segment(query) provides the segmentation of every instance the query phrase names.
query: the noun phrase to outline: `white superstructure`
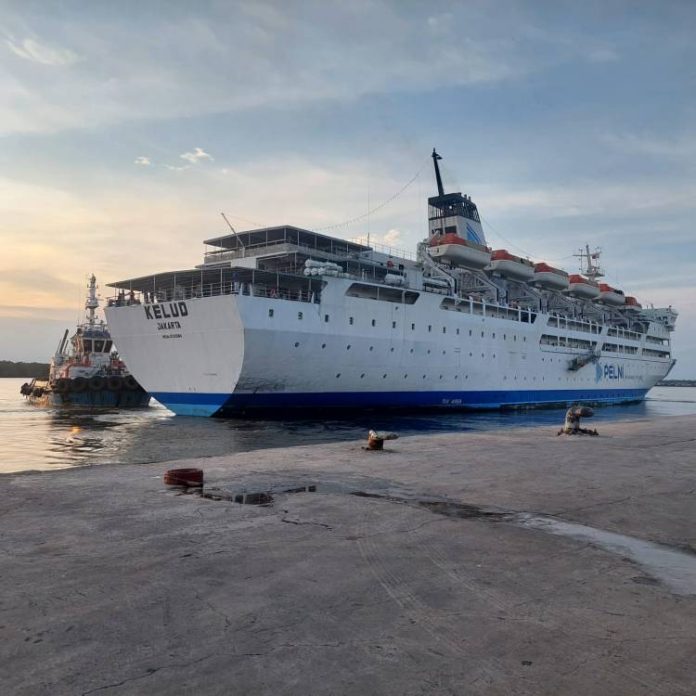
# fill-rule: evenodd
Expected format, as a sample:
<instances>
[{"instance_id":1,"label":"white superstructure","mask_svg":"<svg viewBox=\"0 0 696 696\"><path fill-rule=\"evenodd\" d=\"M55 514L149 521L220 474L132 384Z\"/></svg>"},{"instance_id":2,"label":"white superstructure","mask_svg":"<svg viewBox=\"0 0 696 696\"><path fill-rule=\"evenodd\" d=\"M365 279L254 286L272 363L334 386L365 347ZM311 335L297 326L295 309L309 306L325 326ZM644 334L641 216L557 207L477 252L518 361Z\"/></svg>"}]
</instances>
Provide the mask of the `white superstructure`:
<instances>
[{"instance_id":1,"label":"white superstructure","mask_svg":"<svg viewBox=\"0 0 696 696\"><path fill-rule=\"evenodd\" d=\"M616 297L592 291L601 272L589 262L585 276L568 276L563 271L487 247L477 208L468 196L444 193L434 152L439 194L429 199L429 234L413 258L290 226L273 227L230 234L205 241L212 249L196 269L163 273L111 284L121 292L105 309L110 331L130 369L145 389L176 413L190 415L229 415L261 409L356 407L387 408L493 408L590 402L615 403L640 400L672 367L670 336L677 314L672 308L643 310L633 297L618 306Z\"/></svg>"}]
</instances>

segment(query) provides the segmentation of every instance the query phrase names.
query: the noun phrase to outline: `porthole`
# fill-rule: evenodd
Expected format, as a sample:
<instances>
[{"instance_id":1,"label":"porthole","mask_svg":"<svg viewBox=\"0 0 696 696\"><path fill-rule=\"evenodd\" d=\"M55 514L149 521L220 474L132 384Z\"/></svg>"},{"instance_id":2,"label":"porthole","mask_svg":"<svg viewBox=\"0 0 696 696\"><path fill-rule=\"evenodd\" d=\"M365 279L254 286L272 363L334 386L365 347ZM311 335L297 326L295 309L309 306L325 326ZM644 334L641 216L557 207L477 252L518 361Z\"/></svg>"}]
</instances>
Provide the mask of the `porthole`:
<instances>
[{"instance_id":1,"label":"porthole","mask_svg":"<svg viewBox=\"0 0 696 696\"><path fill-rule=\"evenodd\" d=\"M299 342L295 342L294 344L294 348L295 346L296 348L299 347L300 343Z\"/></svg>"},{"instance_id":2,"label":"porthole","mask_svg":"<svg viewBox=\"0 0 696 696\"><path fill-rule=\"evenodd\" d=\"M396 323L394 320L392 323L392 328L395 329L396 329Z\"/></svg>"},{"instance_id":3,"label":"porthole","mask_svg":"<svg viewBox=\"0 0 696 696\"><path fill-rule=\"evenodd\" d=\"M354 324L354 319L353 317L349 317L349 324L352 325Z\"/></svg>"},{"instance_id":4,"label":"porthole","mask_svg":"<svg viewBox=\"0 0 696 696\"><path fill-rule=\"evenodd\" d=\"M322 349L325 349L326 348L326 344L324 342L321 346Z\"/></svg>"},{"instance_id":5,"label":"porthole","mask_svg":"<svg viewBox=\"0 0 696 696\"><path fill-rule=\"evenodd\" d=\"M303 320L303 312L298 312L298 320Z\"/></svg>"},{"instance_id":6,"label":"porthole","mask_svg":"<svg viewBox=\"0 0 696 696\"><path fill-rule=\"evenodd\" d=\"M428 325L428 332L431 332L432 330L432 325Z\"/></svg>"},{"instance_id":7,"label":"porthole","mask_svg":"<svg viewBox=\"0 0 696 696\"><path fill-rule=\"evenodd\" d=\"M324 317L324 321L328 323L329 321L329 316L327 313Z\"/></svg>"},{"instance_id":8,"label":"porthole","mask_svg":"<svg viewBox=\"0 0 696 696\"><path fill-rule=\"evenodd\" d=\"M273 310L272 308L268 310L268 317L271 318L274 316L274 308Z\"/></svg>"},{"instance_id":9,"label":"porthole","mask_svg":"<svg viewBox=\"0 0 696 696\"><path fill-rule=\"evenodd\" d=\"M390 352L394 352L395 348L394 350L394 347L391 347L390 350Z\"/></svg>"},{"instance_id":10,"label":"porthole","mask_svg":"<svg viewBox=\"0 0 696 696\"><path fill-rule=\"evenodd\" d=\"M482 331L481 333L481 337L484 338L485 332Z\"/></svg>"},{"instance_id":11,"label":"porthole","mask_svg":"<svg viewBox=\"0 0 696 696\"><path fill-rule=\"evenodd\" d=\"M426 379L426 375L424 374L422 377L422 379Z\"/></svg>"},{"instance_id":12,"label":"porthole","mask_svg":"<svg viewBox=\"0 0 696 696\"><path fill-rule=\"evenodd\" d=\"M373 351L373 346L370 346L369 349L369 351Z\"/></svg>"},{"instance_id":13,"label":"porthole","mask_svg":"<svg viewBox=\"0 0 696 696\"><path fill-rule=\"evenodd\" d=\"M350 350L351 349L351 345L350 344L346 346L346 350Z\"/></svg>"},{"instance_id":14,"label":"porthole","mask_svg":"<svg viewBox=\"0 0 696 696\"><path fill-rule=\"evenodd\" d=\"M446 327L443 326L442 329L442 333L445 334L446 332Z\"/></svg>"},{"instance_id":15,"label":"porthole","mask_svg":"<svg viewBox=\"0 0 696 696\"><path fill-rule=\"evenodd\" d=\"M360 376L361 380L362 379L365 377L365 373L362 373Z\"/></svg>"},{"instance_id":16,"label":"porthole","mask_svg":"<svg viewBox=\"0 0 696 696\"><path fill-rule=\"evenodd\" d=\"M411 325L411 329L414 330L415 330L415 323L412 323Z\"/></svg>"},{"instance_id":17,"label":"porthole","mask_svg":"<svg viewBox=\"0 0 696 696\"><path fill-rule=\"evenodd\" d=\"M408 374L404 374L404 379L407 379L408 378Z\"/></svg>"},{"instance_id":18,"label":"porthole","mask_svg":"<svg viewBox=\"0 0 696 696\"><path fill-rule=\"evenodd\" d=\"M494 331L492 334L492 338L495 339L496 337L496 335Z\"/></svg>"},{"instance_id":19,"label":"porthole","mask_svg":"<svg viewBox=\"0 0 696 696\"><path fill-rule=\"evenodd\" d=\"M341 373L337 373L336 376L337 379L341 377Z\"/></svg>"},{"instance_id":20,"label":"porthole","mask_svg":"<svg viewBox=\"0 0 696 696\"><path fill-rule=\"evenodd\" d=\"M431 351L429 348L427 351L427 354L430 354L431 352Z\"/></svg>"},{"instance_id":21,"label":"porthole","mask_svg":"<svg viewBox=\"0 0 696 696\"><path fill-rule=\"evenodd\" d=\"M385 379L387 378L387 374L385 373L382 378Z\"/></svg>"},{"instance_id":22,"label":"porthole","mask_svg":"<svg viewBox=\"0 0 696 696\"><path fill-rule=\"evenodd\" d=\"M414 351L414 350L412 347L410 350L410 353L413 353Z\"/></svg>"},{"instance_id":23,"label":"porthole","mask_svg":"<svg viewBox=\"0 0 696 696\"><path fill-rule=\"evenodd\" d=\"M472 335L472 331L470 328L469 333L470 338Z\"/></svg>"},{"instance_id":24,"label":"porthole","mask_svg":"<svg viewBox=\"0 0 696 696\"><path fill-rule=\"evenodd\" d=\"M456 330L456 335L460 335L460 330L458 327Z\"/></svg>"},{"instance_id":25,"label":"porthole","mask_svg":"<svg viewBox=\"0 0 696 696\"><path fill-rule=\"evenodd\" d=\"M376 326L376 321L377 320L373 319L371 320L371 324L373 327Z\"/></svg>"}]
</instances>

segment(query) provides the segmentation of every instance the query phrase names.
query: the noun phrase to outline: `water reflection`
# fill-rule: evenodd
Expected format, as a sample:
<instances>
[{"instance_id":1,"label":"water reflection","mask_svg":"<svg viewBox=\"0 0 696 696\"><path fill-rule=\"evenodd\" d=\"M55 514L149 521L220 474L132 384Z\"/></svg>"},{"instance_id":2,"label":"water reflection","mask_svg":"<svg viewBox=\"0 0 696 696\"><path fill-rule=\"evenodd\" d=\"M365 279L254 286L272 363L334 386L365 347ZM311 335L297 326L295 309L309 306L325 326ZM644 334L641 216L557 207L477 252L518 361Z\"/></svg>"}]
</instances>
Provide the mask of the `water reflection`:
<instances>
[{"instance_id":1,"label":"water reflection","mask_svg":"<svg viewBox=\"0 0 696 696\"><path fill-rule=\"evenodd\" d=\"M0 472L59 468L110 463L137 463L219 455L256 449L333 441L364 439L369 428L394 431L402 435L447 432L461 432L541 425L560 426L564 409L474 413L435 412L412 414L388 414L368 411L331 417L311 416L224 420L183 417L175 417L167 410L154 402L152 407L125 411L94 411L71 409L41 409L29 405L18 395L22 379L0 379ZM659 388L652 391L650 400L640 404L596 409L593 425L609 421L696 413L696 388Z\"/></svg>"}]
</instances>

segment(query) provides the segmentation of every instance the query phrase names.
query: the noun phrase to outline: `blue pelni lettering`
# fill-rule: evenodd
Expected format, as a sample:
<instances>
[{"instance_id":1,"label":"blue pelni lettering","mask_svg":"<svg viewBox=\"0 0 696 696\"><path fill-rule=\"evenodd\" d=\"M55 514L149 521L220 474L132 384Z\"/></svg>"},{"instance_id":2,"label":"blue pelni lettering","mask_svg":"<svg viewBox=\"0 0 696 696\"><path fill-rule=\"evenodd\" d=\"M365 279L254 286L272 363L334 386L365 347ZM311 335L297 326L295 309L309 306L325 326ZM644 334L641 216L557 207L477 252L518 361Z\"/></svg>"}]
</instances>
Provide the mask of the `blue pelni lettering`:
<instances>
[{"instance_id":1,"label":"blue pelni lettering","mask_svg":"<svg viewBox=\"0 0 696 696\"><path fill-rule=\"evenodd\" d=\"M603 375L604 379L615 380L622 379L624 376L624 367L622 366L604 364Z\"/></svg>"}]
</instances>

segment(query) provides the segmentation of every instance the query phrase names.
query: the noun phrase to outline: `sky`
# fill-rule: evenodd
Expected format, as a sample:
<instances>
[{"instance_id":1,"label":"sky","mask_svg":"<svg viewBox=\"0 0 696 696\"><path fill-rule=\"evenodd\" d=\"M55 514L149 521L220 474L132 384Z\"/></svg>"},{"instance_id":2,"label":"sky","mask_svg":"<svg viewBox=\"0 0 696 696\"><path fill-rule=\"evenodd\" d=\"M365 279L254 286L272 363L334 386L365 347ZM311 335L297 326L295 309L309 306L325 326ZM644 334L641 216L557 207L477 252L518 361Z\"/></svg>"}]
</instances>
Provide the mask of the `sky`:
<instances>
[{"instance_id":1,"label":"sky","mask_svg":"<svg viewBox=\"0 0 696 696\"><path fill-rule=\"evenodd\" d=\"M204 239L228 232L221 211L238 230L273 224L291 224L349 239L363 237L411 251L427 232L426 198L436 192L429 153L438 147L446 189L468 193L478 205L489 244L575 271L580 246L600 247L608 281L647 304L674 306L681 312L673 339L677 364L670 377L696 379L696 4L690 1L439 1L319 0L187 2L43 2L0 0L0 359L47 361L63 332L81 315L87 275L94 272L106 297L107 282L200 264Z\"/></svg>"}]
</instances>

